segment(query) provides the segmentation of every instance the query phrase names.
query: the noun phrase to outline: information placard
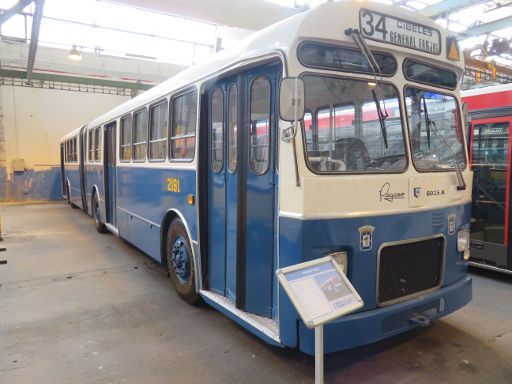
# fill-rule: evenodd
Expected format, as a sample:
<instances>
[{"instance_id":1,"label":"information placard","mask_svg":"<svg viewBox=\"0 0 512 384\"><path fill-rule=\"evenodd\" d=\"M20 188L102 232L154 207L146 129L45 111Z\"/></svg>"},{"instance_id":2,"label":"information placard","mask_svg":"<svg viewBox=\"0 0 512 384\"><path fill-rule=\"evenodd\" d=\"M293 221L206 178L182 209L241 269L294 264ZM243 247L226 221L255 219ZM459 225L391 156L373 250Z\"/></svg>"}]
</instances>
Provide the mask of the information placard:
<instances>
[{"instance_id":1,"label":"information placard","mask_svg":"<svg viewBox=\"0 0 512 384\"><path fill-rule=\"evenodd\" d=\"M323 258L280 269L275 271L280 283L291 300L305 324L309 328L313 328L361 308L364 304L362 299L347 278L337 263L328 255Z\"/></svg>"}]
</instances>

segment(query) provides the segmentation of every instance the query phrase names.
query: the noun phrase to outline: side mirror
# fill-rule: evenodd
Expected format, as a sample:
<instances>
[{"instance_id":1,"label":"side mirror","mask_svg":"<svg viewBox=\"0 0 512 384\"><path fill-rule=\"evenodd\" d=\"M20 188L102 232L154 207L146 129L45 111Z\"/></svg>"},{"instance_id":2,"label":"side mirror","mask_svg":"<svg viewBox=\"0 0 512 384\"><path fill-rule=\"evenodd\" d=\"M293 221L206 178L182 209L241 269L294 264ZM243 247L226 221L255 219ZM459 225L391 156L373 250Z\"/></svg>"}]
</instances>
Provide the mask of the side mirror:
<instances>
[{"instance_id":1,"label":"side mirror","mask_svg":"<svg viewBox=\"0 0 512 384\"><path fill-rule=\"evenodd\" d=\"M296 122L304 117L304 83L302 79L296 78L285 78L281 80L280 91L280 116L283 121Z\"/></svg>"}]
</instances>

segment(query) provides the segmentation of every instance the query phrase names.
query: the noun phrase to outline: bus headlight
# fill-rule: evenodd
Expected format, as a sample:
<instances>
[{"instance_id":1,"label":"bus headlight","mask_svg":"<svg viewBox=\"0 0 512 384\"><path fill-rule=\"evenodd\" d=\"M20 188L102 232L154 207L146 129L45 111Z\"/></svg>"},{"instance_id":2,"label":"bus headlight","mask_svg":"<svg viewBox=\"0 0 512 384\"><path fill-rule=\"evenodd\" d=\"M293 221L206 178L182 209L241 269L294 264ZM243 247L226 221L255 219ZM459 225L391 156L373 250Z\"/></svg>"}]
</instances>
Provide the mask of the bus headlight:
<instances>
[{"instance_id":1,"label":"bus headlight","mask_svg":"<svg viewBox=\"0 0 512 384\"><path fill-rule=\"evenodd\" d=\"M333 252L335 253L331 253L327 256L331 256L340 267L345 274L347 274L348 266L348 259L347 252Z\"/></svg>"},{"instance_id":2,"label":"bus headlight","mask_svg":"<svg viewBox=\"0 0 512 384\"><path fill-rule=\"evenodd\" d=\"M469 230L465 229L458 232L457 237L457 250L460 252L465 252L469 250L470 240L470 234Z\"/></svg>"}]
</instances>

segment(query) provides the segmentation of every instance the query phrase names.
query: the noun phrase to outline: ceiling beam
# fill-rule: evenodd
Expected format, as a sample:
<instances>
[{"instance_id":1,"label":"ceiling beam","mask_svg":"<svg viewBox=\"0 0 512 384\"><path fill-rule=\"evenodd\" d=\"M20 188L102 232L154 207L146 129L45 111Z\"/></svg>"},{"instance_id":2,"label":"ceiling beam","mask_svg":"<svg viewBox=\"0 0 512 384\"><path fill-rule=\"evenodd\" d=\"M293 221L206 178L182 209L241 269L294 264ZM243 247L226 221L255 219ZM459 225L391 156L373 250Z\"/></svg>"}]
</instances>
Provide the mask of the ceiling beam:
<instances>
[{"instance_id":1,"label":"ceiling beam","mask_svg":"<svg viewBox=\"0 0 512 384\"><path fill-rule=\"evenodd\" d=\"M465 31L461 32L460 34L466 37L473 37L482 35L494 32L512 26L512 15L504 18L496 20L469 28Z\"/></svg>"},{"instance_id":2,"label":"ceiling beam","mask_svg":"<svg viewBox=\"0 0 512 384\"><path fill-rule=\"evenodd\" d=\"M20 12L28 5L33 1L31 0L20 0L20 1L4 12L0 15L0 26L6 21L16 14Z\"/></svg>"},{"instance_id":3,"label":"ceiling beam","mask_svg":"<svg viewBox=\"0 0 512 384\"><path fill-rule=\"evenodd\" d=\"M138 90L147 90L153 87L153 84L148 84L116 80L108 80L85 77L73 76L37 72L33 74L33 81L52 82L61 82L65 83L78 84L116 88ZM0 69L0 78L9 78L26 79L27 73L24 71Z\"/></svg>"},{"instance_id":4,"label":"ceiling beam","mask_svg":"<svg viewBox=\"0 0 512 384\"><path fill-rule=\"evenodd\" d=\"M451 13L454 11L463 9L473 5L486 2L486 0L445 0L440 2L417 11L417 12L427 16L431 18L436 18L443 15L447 13Z\"/></svg>"},{"instance_id":5,"label":"ceiling beam","mask_svg":"<svg viewBox=\"0 0 512 384\"><path fill-rule=\"evenodd\" d=\"M240 28L248 29L253 31L261 29L299 12L297 9L283 6L261 0L175 0L171 1L165 0L110 0L110 2L146 9L154 11L217 24Z\"/></svg>"},{"instance_id":6,"label":"ceiling beam","mask_svg":"<svg viewBox=\"0 0 512 384\"><path fill-rule=\"evenodd\" d=\"M35 9L33 19L31 34L29 49L29 53L27 67L27 83L30 84L32 80L33 71L34 67L36 54L37 50L39 33L43 12L44 0L35 0Z\"/></svg>"}]
</instances>

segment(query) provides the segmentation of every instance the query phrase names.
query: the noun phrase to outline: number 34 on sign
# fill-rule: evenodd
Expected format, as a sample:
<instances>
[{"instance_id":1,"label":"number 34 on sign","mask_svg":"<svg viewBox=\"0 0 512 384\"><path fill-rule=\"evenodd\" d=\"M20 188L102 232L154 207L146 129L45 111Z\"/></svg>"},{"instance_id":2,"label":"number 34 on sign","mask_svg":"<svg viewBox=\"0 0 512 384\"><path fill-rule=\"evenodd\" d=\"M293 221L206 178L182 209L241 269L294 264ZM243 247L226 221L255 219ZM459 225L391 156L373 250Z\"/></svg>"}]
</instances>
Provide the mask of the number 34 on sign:
<instances>
[{"instance_id":1,"label":"number 34 on sign","mask_svg":"<svg viewBox=\"0 0 512 384\"><path fill-rule=\"evenodd\" d=\"M438 55L441 51L441 38L440 33L437 29L414 22L393 17L365 9L360 9L360 27L363 36L369 39L399 46Z\"/></svg>"}]
</instances>

